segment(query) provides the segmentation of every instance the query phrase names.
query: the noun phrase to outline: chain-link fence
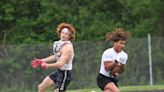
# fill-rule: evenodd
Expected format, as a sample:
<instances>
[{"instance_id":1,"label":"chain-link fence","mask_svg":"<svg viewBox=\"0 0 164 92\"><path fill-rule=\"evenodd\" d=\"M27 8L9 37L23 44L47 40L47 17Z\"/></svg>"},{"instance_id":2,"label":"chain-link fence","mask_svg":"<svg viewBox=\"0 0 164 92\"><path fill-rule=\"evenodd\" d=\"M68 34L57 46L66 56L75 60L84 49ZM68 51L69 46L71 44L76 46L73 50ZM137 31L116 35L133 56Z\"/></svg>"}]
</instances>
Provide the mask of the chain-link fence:
<instances>
[{"instance_id":1,"label":"chain-link fence","mask_svg":"<svg viewBox=\"0 0 164 92\"><path fill-rule=\"evenodd\" d=\"M35 70L31 68L30 64L31 59L35 57L40 58L42 58L48 56L52 54L52 44L27 45L22 44L20 45L1 45L0 48L0 78L1 84L0 88L1 92L19 92L19 90L31 90L36 90L38 85L43 79L45 77L54 70L44 70L44 71L39 68L35 69ZM69 89L95 88L97 87L96 82L96 77L98 73L100 65L101 57L102 54L104 50L111 47L112 43L111 42L101 41L75 41L73 43L75 51L75 56L73 64L73 81L69 84ZM135 38L128 40L127 44L126 45L125 50L128 54L129 57L127 62L127 66L125 72L120 76L120 80L118 84L121 86L140 85L149 85L149 73L148 50L148 45L147 38L138 38L134 39ZM164 67L163 69L164 64L163 59L164 61L164 38L153 38L151 39L152 43L152 53L153 79L154 85L158 84L160 85L164 84Z\"/></svg>"}]
</instances>

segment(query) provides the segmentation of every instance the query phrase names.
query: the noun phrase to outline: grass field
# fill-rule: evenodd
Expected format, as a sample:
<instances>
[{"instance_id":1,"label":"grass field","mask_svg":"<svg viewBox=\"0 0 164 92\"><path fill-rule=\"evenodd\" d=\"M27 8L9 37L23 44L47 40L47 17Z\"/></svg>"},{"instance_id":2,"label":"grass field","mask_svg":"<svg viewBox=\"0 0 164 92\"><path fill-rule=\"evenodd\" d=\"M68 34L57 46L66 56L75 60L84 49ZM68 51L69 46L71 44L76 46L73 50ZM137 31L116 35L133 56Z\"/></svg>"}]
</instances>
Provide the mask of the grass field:
<instances>
[{"instance_id":1,"label":"grass field","mask_svg":"<svg viewBox=\"0 0 164 92\"><path fill-rule=\"evenodd\" d=\"M120 92L137 92L135 91L140 92L140 91L145 92L145 91L147 92L164 92L164 85L156 85L152 86L128 86L122 87L122 86L118 89L120 89ZM21 89L17 88L12 88L14 89L8 88L3 88L5 89L0 89L0 92L37 92L37 90L33 91L35 90L32 91L31 89L31 91L23 89L19 88ZM94 88L92 89L85 89L73 90L69 90L66 92L103 92L98 88ZM48 89L50 90L45 92L53 92L52 89ZM154 91L147 91L145 90L152 90ZM161 90L162 91L157 91L157 90Z\"/></svg>"},{"instance_id":2,"label":"grass field","mask_svg":"<svg viewBox=\"0 0 164 92\"><path fill-rule=\"evenodd\" d=\"M164 90L164 85L156 85L152 86L132 86L120 87L120 91L122 92L126 92L137 91L150 90ZM82 89L78 90L72 90L66 92L103 92L99 89Z\"/></svg>"}]
</instances>

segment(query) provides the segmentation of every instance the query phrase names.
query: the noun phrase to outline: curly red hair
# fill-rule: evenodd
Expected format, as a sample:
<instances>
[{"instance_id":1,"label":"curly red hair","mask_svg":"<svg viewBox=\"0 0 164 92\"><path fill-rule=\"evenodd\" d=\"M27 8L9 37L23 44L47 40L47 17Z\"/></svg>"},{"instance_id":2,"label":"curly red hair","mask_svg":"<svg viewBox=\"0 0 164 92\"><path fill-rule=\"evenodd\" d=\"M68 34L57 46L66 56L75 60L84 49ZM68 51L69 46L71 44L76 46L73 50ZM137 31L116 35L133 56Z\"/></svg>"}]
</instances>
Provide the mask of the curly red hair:
<instances>
[{"instance_id":1,"label":"curly red hair","mask_svg":"<svg viewBox=\"0 0 164 92\"><path fill-rule=\"evenodd\" d=\"M125 32L123 28L116 28L114 31L110 32L109 31L106 35L106 40L110 40L111 41L116 42L120 40L127 40L131 35L131 33L129 32Z\"/></svg>"},{"instance_id":2,"label":"curly red hair","mask_svg":"<svg viewBox=\"0 0 164 92\"><path fill-rule=\"evenodd\" d=\"M58 35L60 35L62 29L64 28L68 28L71 33L70 35L70 39L68 40L74 40L75 39L75 35L76 31L74 27L75 26L70 25L72 24L64 23L62 23L58 25L57 30Z\"/></svg>"}]
</instances>

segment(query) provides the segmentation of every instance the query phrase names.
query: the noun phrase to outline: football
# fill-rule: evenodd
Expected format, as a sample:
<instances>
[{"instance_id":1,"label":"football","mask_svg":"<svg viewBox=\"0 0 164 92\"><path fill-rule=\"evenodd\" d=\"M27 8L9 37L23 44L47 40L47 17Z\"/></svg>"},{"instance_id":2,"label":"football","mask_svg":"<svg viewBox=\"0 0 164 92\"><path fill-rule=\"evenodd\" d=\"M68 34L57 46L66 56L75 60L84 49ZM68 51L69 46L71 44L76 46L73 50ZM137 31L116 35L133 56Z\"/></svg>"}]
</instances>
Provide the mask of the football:
<instances>
[{"instance_id":1,"label":"football","mask_svg":"<svg viewBox=\"0 0 164 92\"><path fill-rule=\"evenodd\" d=\"M122 71L121 65L116 65L112 70L112 74L115 75L116 73L120 74Z\"/></svg>"}]
</instances>

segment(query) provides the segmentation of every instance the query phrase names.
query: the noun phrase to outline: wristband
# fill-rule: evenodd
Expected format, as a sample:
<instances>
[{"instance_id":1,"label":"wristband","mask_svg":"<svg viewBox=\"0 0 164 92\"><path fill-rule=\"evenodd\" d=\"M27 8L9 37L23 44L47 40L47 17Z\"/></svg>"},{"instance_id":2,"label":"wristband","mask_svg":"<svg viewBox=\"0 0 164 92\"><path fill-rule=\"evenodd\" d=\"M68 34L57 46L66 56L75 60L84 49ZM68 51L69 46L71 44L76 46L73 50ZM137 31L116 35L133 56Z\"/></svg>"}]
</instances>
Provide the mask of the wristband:
<instances>
[{"instance_id":1,"label":"wristband","mask_svg":"<svg viewBox=\"0 0 164 92\"><path fill-rule=\"evenodd\" d=\"M44 71L47 67L47 64L48 63L44 62L41 64L41 67Z\"/></svg>"}]
</instances>

